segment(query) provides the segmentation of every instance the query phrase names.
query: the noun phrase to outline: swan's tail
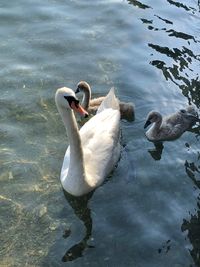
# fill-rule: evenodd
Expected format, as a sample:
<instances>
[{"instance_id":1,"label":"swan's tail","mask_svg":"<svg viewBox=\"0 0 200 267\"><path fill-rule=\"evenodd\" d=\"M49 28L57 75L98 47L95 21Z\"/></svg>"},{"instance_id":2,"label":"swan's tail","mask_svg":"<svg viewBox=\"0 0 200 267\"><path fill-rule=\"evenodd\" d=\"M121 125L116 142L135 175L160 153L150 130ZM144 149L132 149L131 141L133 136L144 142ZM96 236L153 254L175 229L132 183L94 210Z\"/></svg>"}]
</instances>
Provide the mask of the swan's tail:
<instances>
[{"instance_id":1,"label":"swan's tail","mask_svg":"<svg viewBox=\"0 0 200 267\"><path fill-rule=\"evenodd\" d=\"M103 111L105 109L106 109L110 108L119 110L119 102L116 96L115 95L114 88L112 87L107 95L102 102L97 111L97 113L99 113Z\"/></svg>"}]
</instances>

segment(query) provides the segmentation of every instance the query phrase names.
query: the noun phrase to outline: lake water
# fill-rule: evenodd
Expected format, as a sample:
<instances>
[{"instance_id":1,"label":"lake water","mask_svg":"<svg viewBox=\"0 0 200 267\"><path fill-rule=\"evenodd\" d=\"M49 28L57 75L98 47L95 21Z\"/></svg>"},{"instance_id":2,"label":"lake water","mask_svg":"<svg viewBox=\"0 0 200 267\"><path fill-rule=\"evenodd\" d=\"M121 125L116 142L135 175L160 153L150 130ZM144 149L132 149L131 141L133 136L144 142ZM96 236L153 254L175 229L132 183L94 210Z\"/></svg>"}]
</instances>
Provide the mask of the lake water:
<instances>
[{"instance_id":1,"label":"lake water","mask_svg":"<svg viewBox=\"0 0 200 267\"><path fill-rule=\"evenodd\" d=\"M1 34L0 49L1 59L0 80L1 88L0 103L1 107L0 120L1 153L0 192L0 267L19 267L24 266L47 267L69 266L80 267L189 267L200 266L200 165L199 126L176 141L165 143L162 154L155 154L148 152L154 145L146 140L143 127L147 113L154 108L166 115L190 103L200 107L200 84L199 75L200 51L199 46L200 20L199 16L200 4L198 0L156 0L152 1L122 0L86 0L53 0L33 1L29 0L7 1L0 0L0 14ZM90 196L79 198L73 198L63 192L59 178L63 158L68 142L63 124L54 103L54 95L57 88L67 86L75 89L79 80L86 80L91 84L94 96L105 95L113 85L120 100L132 102L136 105L136 118L134 122L121 121L122 139L122 148L121 159L117 167L105 183Z\"/></svg>"}]
</instances>

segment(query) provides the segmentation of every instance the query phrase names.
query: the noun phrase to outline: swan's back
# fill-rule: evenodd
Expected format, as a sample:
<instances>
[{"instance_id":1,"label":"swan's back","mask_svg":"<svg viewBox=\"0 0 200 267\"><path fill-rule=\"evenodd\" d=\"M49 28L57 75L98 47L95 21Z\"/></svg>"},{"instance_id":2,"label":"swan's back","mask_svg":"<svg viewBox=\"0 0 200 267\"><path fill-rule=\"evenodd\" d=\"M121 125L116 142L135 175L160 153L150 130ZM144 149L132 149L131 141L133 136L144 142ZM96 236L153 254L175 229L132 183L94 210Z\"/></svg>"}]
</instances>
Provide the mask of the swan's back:
<instances>
[{"instance_id":1,"label":"swan's back","mask_svg":"<svg viewBox=\"0 0 200 267\"><path fill-rule=\"evenodd\" d=\"M119 112L119 102L115 95L114 90L114 88L111 88L109 92L100 105L97 111L97 113L99 113L106 109L110 108L114 110L118 110Z\"/></svg>"},{"instance_id":2,"label":"swan's back","mask_svg":"<svg viewBox=\"0 0 200 267\"><path fill-rule=\"evenodd\" d=\"M120 120L119 104L114 92L112 88L101 104L95 116L91 118L88 122L84 124L80 131L85 160L86 173L88 173L88 182L94 187L102 183L105 178L112 170L119 159L120 153L120 147L119 140L120 130L119 126Z\"/></svg>"}]
</instances>

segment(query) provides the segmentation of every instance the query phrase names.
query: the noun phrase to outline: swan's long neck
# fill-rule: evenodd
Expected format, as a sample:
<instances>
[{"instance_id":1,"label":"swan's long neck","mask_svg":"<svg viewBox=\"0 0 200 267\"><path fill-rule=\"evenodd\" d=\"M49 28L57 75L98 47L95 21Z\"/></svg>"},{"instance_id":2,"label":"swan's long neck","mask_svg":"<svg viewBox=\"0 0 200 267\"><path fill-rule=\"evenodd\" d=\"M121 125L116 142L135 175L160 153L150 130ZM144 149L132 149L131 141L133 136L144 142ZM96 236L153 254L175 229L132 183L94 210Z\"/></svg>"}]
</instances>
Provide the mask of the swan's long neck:
<instances>
[{"instance_id":1,"label":"swan's long neck","mask_svg":"<svg viewBox=\"0 0 200 267\"><path fill-rule=\"evenodd\" d=\"M69 111L60 110L62 111L61 114L64 125L66 129L67 135L69 140L70 150L70 156L72 156L72 159L78 159L76 158L80 155L82 159L83 154L82 151L81 141L78 128L74 114L72 110L67 110Z\"/></svg>"},{"instance_id":2,"label":"swan's long neck","mask_svg":"<svg viewBox=\"0 0 200 267\"><path fill-rule=\"evenodd\" d=\"M70 152L70 160L69 167L67 175L67 177L65 177L66 181L62 181L63 184L68 183L67 187L72 186L73 190L76 187L84 187L86 185L85 176L84 159L82 147L81 140L78 127L76 121L74 114L72 110L66 110L62 108L58 107L59 112L62 118L67 134L69 140Z\"/></svg>"},{"instance_id":3,"label":"swan's long neck","mask_svg":"<svg viewBox=\"0 0 200 267\"><path fill-rule=\"evenodd\" d=\"M82 103L81 104L84 109L88 110L90 102L91 96L91 90L88 86L88 88L84 88L82 89L83 95Z\"/></svg>"}]
</instances>

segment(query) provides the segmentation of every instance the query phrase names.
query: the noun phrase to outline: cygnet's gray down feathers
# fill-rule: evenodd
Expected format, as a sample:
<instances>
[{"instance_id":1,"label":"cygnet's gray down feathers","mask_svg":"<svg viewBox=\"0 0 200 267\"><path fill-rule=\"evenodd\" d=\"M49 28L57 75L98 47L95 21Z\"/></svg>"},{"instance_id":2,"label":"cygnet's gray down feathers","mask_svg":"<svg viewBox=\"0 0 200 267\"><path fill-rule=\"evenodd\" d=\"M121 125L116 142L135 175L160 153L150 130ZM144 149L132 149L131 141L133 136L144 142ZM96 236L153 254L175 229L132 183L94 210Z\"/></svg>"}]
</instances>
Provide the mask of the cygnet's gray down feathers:
<instances>
[{"instance_id":1,"label":"cygnet's gray down feathers","mask_svg":"<svg viewBox=\"0 0 200 267\"><path fill-rule=\"evenodd\" d=\"M156 142L167 141L174 140L180 137L183 133L191 128L197 121L199 122L200 120L197 112L193 106L188 106L186 109L182 109L177 112L165 117L162 117L160 113L156 111L152 111L148 114L146 122L144 126L144 128L148 127L152 122L153 124L150 128L146 133L146 136L149 141Z\"/></svg>"}]
</instances>

